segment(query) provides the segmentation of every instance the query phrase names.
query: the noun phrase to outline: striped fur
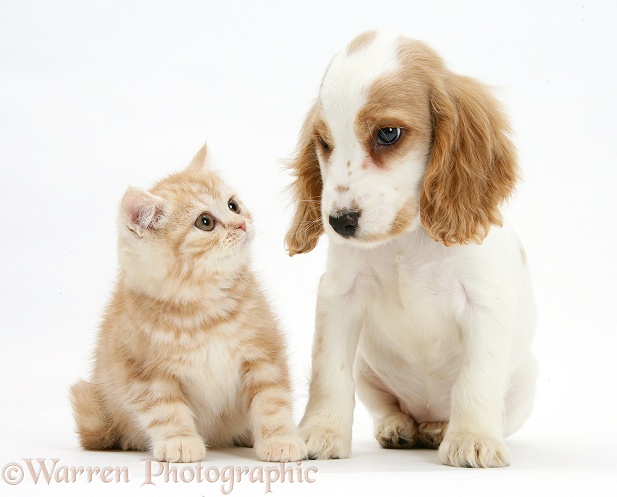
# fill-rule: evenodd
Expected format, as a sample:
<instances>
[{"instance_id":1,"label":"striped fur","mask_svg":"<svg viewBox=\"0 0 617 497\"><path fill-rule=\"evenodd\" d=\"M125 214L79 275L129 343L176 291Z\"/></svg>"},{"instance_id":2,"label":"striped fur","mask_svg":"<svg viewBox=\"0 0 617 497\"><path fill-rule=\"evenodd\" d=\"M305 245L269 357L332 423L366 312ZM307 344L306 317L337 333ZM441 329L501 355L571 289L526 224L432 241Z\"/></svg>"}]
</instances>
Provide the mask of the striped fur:
<instances>
[{"instance_id":1,"label":"striped fur","mask_svg":"<svg viewBox=\"0 0 617 497\"><path fill-rule=\"evenodd\" d=\"M102 323L94 356L94 371L90 381L81 380L70 389L81 446L90 450L117 449L151 451L156 459L176 462L192 462L204 459L207 447L254 446L258 457L270 461L303 460L307 452L292 419L289 375L284 341L275 319L250 267L248 246L252 233L252 218L228 186L205 165L206 152L204 147L187 170L167 178L148 191L129 188L120 207L118 243L120 270L117 286ZM204 231L195 227L195 221L205 211L216 221L213 231ZM237 211L230 209L230 198L237 202Z\"/></svg>"}]
</instances>

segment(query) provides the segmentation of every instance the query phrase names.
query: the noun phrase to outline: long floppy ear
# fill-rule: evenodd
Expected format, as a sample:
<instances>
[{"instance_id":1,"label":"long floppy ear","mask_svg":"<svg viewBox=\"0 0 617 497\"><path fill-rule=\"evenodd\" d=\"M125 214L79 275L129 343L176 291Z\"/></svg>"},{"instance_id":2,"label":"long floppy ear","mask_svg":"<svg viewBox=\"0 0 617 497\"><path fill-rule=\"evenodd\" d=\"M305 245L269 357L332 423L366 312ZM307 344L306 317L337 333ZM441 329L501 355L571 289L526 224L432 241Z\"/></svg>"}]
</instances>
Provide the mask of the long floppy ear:
<instances>
[{"instance_id":1,"label":"long floppy ear","mask_svg":"<svg viewBox=\"0 0 617 497\"><path fill-rule=\"evenodd\" d=\"M483 85L473 79L446 72L446 76L436 81L431 93L431 106L434 130L432 153L424 180L421 202L421 218L424 225L434 239L442 242L447 246L472 242L481 243L492 225L501 226L500 204L513 192L518 176L518 168L515 148L508 137L509 125L497 102Z\"/></svg>"},{"instance_id":2,"label":"long floppy ear","mask_svg":"<svg viewBox=\"0 0 617 497\"><path fill-rule=\"evenodd\" d=\"M296 210L292 222L285 239L288 251L290 256L297 254L309 252L315 247L323 231L321 216L322 179L315 147L315 126L316 104L307 115L300 134L297 154L289 166L296 179L291 187Z\"/></svg>"}]
</instances>

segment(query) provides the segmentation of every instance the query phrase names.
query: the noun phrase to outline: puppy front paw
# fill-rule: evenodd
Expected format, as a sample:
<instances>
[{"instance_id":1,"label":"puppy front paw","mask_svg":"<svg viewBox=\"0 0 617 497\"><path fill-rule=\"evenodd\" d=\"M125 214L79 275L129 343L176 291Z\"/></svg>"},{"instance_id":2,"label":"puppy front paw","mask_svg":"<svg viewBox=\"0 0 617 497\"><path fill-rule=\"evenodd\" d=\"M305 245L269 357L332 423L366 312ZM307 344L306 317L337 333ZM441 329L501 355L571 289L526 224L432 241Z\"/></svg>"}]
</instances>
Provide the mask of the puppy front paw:
<instances>
[{"instance_id":1,"label":"puppy front paw","mask_svg":"<svg viewBox=\"0 0 617 497\"><path fill-rule=\"evenodd\" d=\"M397 413L385 417L375 426L375 437L382 447L387 448L404 449L411 448L416 445L416 440L418 432L416 423L412 418L402 413Z\"/></svg>"},{"instance_id":2,"label":"puppy front paw","mask_svg":"<svg viewBox=\"0 0 617 497\"><path fill-rule=\"evenodd\" d=\"M510 451L503 441L495 438L478 436L472 433L448 433L440 445L438 454L440 461L444 464L457 467L484 468L495 468L508 466L510 463Z\"/></svg>"},{"instance_id":3,"label":"puppy front paw","mask_svg":"<svg viewBox=\"0 0 617 497\"><path fill-rule=\"evenodd\" d=\"M286 462L303 460L307 458L308 451L305 443L298 434L293 433L288 435L272 437L255 443L255 448L257 456L260 460L274 462Z\"/></svg>"},{"instance_id":4,"label":"puppy front paw","mask_svg":"<svg viewBox=\"0 0 617 497\"><path fill-rule=\"evenodd\" d=\"M206 454L206 448L204 443L200 437L196 436L177 436L154 444L153 451L153 457L160 461L188 463L200 461L204 459Z\"/></svg>"},{"instance_id":5,"label":"puppy front paw","mask_svg":"<svg viewBox=\"0 0 617 497\"><path fill-rule=\"evenodd\" d=\"M300 427L300 432L302 437L306 443L309 459L341 459L348 458L351 453L351 437L344 435L337 430L327 426L319 425L308 425Z\"/></svg>"}]
</instances>

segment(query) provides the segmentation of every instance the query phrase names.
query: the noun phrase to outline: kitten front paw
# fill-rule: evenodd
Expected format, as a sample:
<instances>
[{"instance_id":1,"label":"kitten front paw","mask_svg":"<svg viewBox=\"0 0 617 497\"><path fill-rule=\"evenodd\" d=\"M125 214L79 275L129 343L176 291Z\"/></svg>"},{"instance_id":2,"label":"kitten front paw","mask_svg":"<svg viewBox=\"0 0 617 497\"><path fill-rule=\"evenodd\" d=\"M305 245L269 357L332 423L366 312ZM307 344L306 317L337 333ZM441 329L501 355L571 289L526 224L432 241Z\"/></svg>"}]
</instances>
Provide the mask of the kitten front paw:
<instances>
[{"instance_id":1,"label":"kitten front paw","mask_svg":"<svg viewBox=\"0 0 617 497\"><path fill-rule=\"evenodd\" d=\"M307 446L298 434L290 434L285 436L278 436L259 441L255 445L256 454L260 460L272 462L286 462L303 460L307 458Z\"/></svg>"},{"instance_id":2,"label":"kitten front paw","mask_svg":"<svg viewBox=\"0 0 617 497\"><path fill-rule=\"evenodd\" d=\"M384 417L375 427L375 437L382 447L387 448L405 449L410 448L416 445L416 440L418 431L415 421L410 417L401 412Z\"/></svg>"},{"instance_id":3,"label":"kitten front paw","mask_svg":"<svg viewBox=\"0 0 617 497\"><path fill-rule=\"evenodd\" d=\"M153 456L160 461L188 463L200 461L204 459L206 454L206 448L202 439L196 436L179 436L170 438L166 440L155 444L153 450Z\"/></svg>"},{"instance_id":4,"label":"kitten front paw","mask_svg":"<svg viewBox=\"0 0 617 497\"><path fill-rule=\"evenodd\" d=\"M510 465L510 451L503 441L494 438L478 436L472 433L460 433L447 434L441 443L438 454L440 461L444 464L457 467L484 468L491 468L504 467Z\"/></svg>"},{"instance_id":5,"label":"kitten front paw","mask_svg":"<svg viewBox=\"0 0 617 497\"><path fill-rule=\"evenodd\" d=\"M308 425L300 427L300 432L302 437L306 443L308 450L308 455L309 459L341 459L348 458L351 453L351 438L340 433L338 431L327 426L315 425Z\"/></svg>"}]
</instances>

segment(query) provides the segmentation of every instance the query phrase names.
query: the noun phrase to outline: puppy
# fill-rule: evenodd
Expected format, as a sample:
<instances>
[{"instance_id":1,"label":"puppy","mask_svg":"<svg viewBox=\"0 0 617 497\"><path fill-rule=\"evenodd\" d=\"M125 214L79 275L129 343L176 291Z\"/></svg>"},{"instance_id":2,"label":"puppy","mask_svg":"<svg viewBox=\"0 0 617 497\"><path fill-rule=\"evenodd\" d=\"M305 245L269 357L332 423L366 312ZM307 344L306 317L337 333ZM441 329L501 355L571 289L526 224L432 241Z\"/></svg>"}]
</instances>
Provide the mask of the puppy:
<instances>
[{"instance_id":1,"label":"puppy","mask_svg":"<svg viewBox=\"0 0 617 497\"><path fill-rule=\"evenodd\" d=\"M357 37L332 60L301 132L297 156L293 159L295 214L286 241L290 255L311 251L324 231L329 237L327 269L319 284L309 401L300 427L313 458L347 458L350 454L355 391L373 416L376 438L384 448L436 447L443 464L462 467L500 467L510 464L510 452L503 439L521 426L532 410L537 368L531 349L535 320L535 308L525 252L511 228L501 220L500 204L512 194L518 175L516 152L508 136L509 126L495 99L478 81L450 72L437 54L423 43L387 33L369 31Z\"/></svg>"}]
</instances>

